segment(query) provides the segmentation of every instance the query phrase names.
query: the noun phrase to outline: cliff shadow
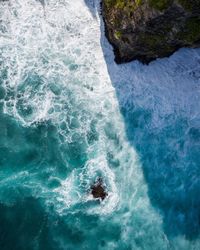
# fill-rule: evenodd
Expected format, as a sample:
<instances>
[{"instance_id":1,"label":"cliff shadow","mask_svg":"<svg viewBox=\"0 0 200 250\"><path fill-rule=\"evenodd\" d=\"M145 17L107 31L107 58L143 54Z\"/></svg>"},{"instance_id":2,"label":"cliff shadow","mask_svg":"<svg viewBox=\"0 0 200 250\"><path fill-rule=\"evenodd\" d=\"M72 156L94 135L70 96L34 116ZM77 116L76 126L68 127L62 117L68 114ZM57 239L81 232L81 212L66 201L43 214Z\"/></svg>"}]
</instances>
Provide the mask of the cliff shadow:
<instances>
[{"instance_id":1,"label":"cliff shadow","mask_svg":"<svg viewBox=\"0 0 200 250\"><path fill-rule=\"evenodd\" d=\"M113 49L105 37L104 24L101 16L101 44L111 82L116 92L120 110L124 120L127 138L130 143L134 148L139 156L144 177L148 187L148 195L153 206L160 211L163 217L163 226L166 234L170 237L183 235L190 240L194 239L200 234L200 198L199 194L200 186L200 104L200 49L182 49L178 51L169 58L159 59L150 63L148 66L136 61L127 64L117 65L114 61ZM84 0L92 13L98 9L99 1L94 1Z\"/></svg>"},{"instance_id":2,"label":"cliff shadow","mask_svg":"<svg viewBox=\"0 0 200 250\"><path fill-rule=\"evenodd\" d=\"M97 0L99 1L93 0L83 0L88 8L93 17L96 17L98 15L99 3L101 1Z\"/></svg>"}]
</instances>

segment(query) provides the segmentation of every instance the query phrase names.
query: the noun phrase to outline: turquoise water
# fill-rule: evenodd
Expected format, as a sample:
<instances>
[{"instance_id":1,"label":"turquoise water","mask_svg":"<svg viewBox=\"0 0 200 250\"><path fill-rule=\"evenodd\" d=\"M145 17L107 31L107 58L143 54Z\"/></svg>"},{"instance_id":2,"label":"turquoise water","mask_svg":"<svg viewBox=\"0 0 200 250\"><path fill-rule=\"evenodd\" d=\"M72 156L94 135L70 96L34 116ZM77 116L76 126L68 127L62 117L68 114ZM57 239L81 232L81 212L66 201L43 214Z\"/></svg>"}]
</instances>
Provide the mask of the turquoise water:
<instances>
[{"instance_id":1,"label":"turquoise water","mask_svg":"<svg viewBox=\"0 0 200 250\"><path fill-rule=\"evenodd\" d=\"M135 62L119 66L114 63L112 51L103 34L102 22L99 16L99 2L79 0L51 0L45 1L25 0L17 0L6 2L0 2L0 250L66 250L82 249L123 250L200 249L200 200L199 196L200 186L200 140L200 50L181 50L170 58L156 61L147 66ZM102 202L92 199L89 189L99 175L105 181L108 197Z\"/></svg>"}]
</instances>

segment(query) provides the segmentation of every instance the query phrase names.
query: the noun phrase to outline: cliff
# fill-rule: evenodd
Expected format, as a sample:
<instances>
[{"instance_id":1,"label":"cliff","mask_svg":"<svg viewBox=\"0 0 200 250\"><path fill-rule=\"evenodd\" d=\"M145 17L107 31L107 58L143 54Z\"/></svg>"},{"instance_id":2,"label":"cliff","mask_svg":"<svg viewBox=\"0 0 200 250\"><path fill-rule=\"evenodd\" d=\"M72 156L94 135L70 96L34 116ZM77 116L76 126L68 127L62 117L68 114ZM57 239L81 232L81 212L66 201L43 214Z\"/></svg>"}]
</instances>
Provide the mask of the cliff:
<instances>
[{"instance_id":1,"label":"cliff","mask_svg":"<svg viewBox=\"0 0 200 250\"><path fill-rule=\"evenodd\" d=\"M137 59L144 63L148 63L157 58L169 56L181 47L200 47L200 0L102 0L102 13L105 23L106 35L108 39L113 46L115 55L115 59L117 63L122 63Z\"/></svg>"}]
</instances>

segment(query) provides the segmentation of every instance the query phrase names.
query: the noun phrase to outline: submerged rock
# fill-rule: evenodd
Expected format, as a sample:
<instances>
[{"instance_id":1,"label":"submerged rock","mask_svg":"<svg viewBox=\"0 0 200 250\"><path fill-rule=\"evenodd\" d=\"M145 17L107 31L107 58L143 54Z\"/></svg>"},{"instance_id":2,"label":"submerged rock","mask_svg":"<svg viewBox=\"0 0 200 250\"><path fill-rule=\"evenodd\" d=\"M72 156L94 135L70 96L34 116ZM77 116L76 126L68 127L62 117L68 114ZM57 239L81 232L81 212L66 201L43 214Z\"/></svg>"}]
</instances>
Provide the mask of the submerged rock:
<instances>
[{"instance_id":1,"label":"submerged rock","mask_svg":"<svg viewBox=\"0 0 200 250\"><path fill-rule=\"evenodd\" d=\"M107 193L105 189L105 187L101 178L97 178L99 179L91 186L91 193L95 199L99 199L104 200L108 194Z\"/></svg>"},{"instance_id":2,"label":"submerged rock","mask_svg":"<svg viewBox=\"0 0 200 250\"><path fill-rule=\"evenodd\" d=\"M106 35L108 39L113 46L114 47L115 59L117 63L122 63L137 59L144 63L148 63L156 58L168 56L175 52L178 49L182 47L200 47L200 0L102 0L102 12L105 23Z\"/></svg>"}]
</instances>

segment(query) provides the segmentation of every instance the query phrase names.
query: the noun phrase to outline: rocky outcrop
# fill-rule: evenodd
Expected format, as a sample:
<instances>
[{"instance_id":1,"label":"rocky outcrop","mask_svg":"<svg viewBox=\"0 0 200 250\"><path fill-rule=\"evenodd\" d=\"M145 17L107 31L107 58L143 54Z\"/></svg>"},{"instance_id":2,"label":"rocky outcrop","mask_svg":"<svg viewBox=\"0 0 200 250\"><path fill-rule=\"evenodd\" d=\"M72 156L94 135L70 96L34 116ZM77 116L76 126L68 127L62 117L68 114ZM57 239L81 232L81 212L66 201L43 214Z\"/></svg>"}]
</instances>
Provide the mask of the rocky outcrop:
<instances>
[{"instance_id":1,"label":"rocky outcrop","mask_svg":"<svg viewBox=\"0 0 200 250\"><path fill-rule=\"evenodd\" d=\"M169 56L181 47L200 47L200 0L102 0L102 12L105 23L106 35L108 39L113 46L114 47L115 59L117 63L129 62L129 61L137 59L144 63L148 63L157 58Z\"/></svg>"},{"instance_id":2,"label":"rocky outcrop","mask_svg":"<svg viewBox=\"0 0 200 250\"><path fill-rule=\"evenodd\" d=\"M91 186L91 193L93 197L93 198L97 199L104 200L108 194L107 193L105 188L105 184L104 186L102 178L98 178L96 182Z\"/></svg>"}]
</instances>

